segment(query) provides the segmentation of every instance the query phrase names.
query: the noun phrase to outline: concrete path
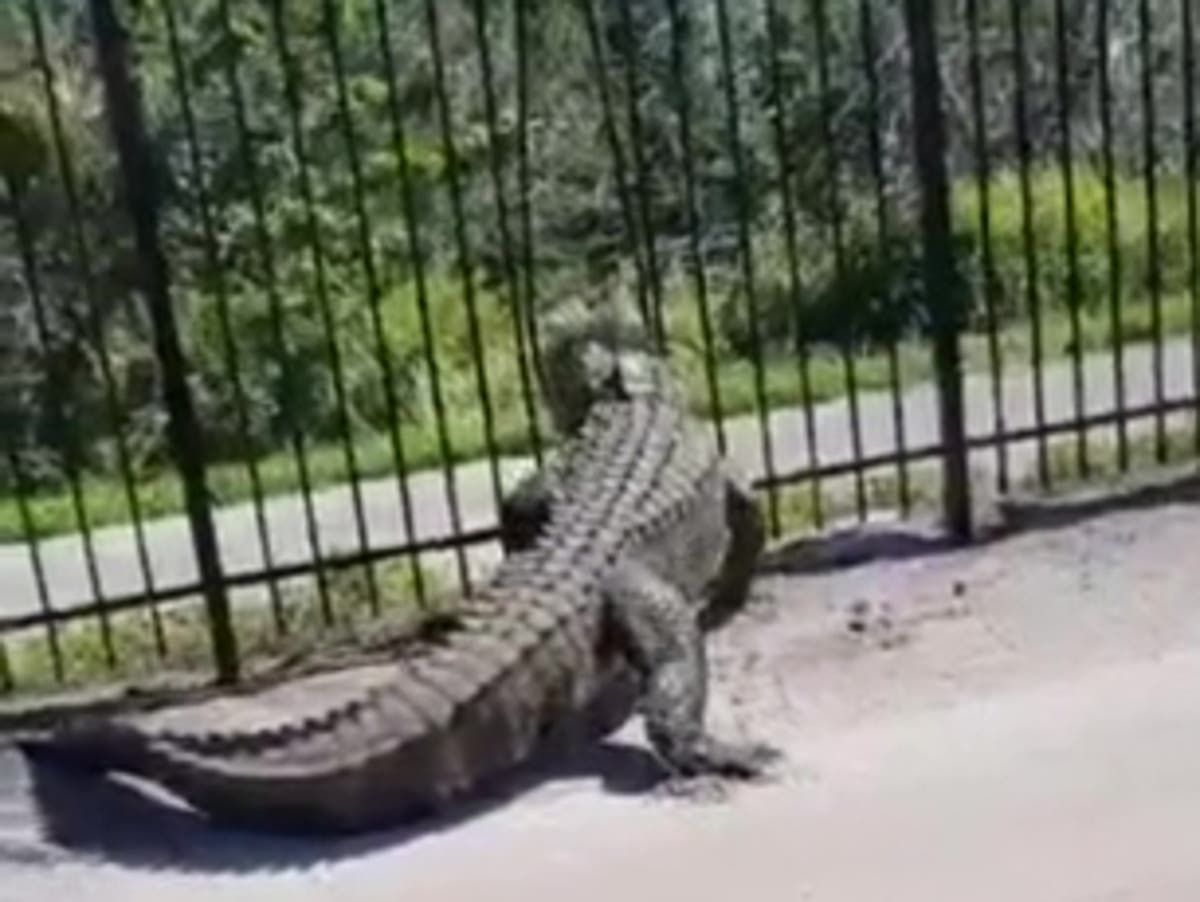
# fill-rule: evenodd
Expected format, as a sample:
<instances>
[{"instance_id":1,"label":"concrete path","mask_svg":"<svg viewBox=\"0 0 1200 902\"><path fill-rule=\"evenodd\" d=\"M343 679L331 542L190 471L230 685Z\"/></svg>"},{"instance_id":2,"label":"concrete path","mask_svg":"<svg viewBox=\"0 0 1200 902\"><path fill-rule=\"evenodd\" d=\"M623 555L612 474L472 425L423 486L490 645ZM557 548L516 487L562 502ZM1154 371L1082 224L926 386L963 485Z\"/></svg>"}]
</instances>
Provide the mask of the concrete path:
<instances>
[{"instance_id":1,"label":"concrete path","mask_svg":"<svg viewBox=\"0 0 1200 902\"><path fill-rule=\"evenodd\" d=\"M595 797L580 790L485 818L469 829L343 863L305 865L294 860L253 875L249 845L244 873L218 875L163 869L126 871L111 865L1 867L0 902L25 902L80 897L102 902L216 902L220 900L381 902L485 899L501 902L652 900L791 902L919 902L960 899L975 902L1110 902L1140 900L1191 902L1200 897L1200 773L1195 754L1200 735L1200 652L1082 676L1068 683L805 743L804 759L820 780L742 794L736 807L697 807L690 810Z\"/></svg>"},{"instance_id":2,"label":"concrete path","mask_svg":"<svg viewBox=\"0 0 1200 902\"><path fill-rule=\"evenodd\" d=\"M1194 902L1200 895L1200 606L1196 602L1200 509L1194 489L1154 508L1125 510L1067 525L1047 525L984 547L887 559L829 572L764 575L756 587L760 602L714 637L713 725L726 736L768 739L787 754L773 783L735 787L715 802L674 800L654 794L640 728L636 723L564 773L549 775L517 794L424 829L338 842L288 841L213 830L178 809L154 804L126 786L32 772L0 742L0 902L85 898L94 902L465 900L611 902L616 899L700 902L746 898L761 902L1102 902ZM848 617L860 599L873 613L865 630L850 631Z\"/></svg>"},{"instance_id":3,"label":"concrete path","mask_svg":"<svg viewBox=\"0 0 1200 902\"><path fill-rule=\"evenodd\" d=\"M63 608L85 603L95 597L78 535L53 538L40 544L53 607ZM147 523L148 546L155 584L160 588L187 584L197 579L187 522L178 515ZM146 589L131 528L119 526L98 530L93 538L102 592L109 596L139 593ZM260 569L264 562L252 505L244 503L219 509L216 521L224 567L232 574ZM278 565L312 560L301 499L296 494L274 497L264 506L275 560ZM0 546L0 617L34 612L40 607L28 547L16 542ZM370 545L378 546L406 541L396 480L385 477L362 482ZM342 485L315 493L321 548L325 554L358 548L350 489ZM423 471L410 478L417 539L445 536L451 532L444 481L439 471ZM489 526L496 520L487 464L478 462L459 467L454 471L465 530ZM810 465L801 407L774 411L771 418L775 473L787 473ZM837 400L816 408L818 460L823 464L851 461L853 456L847 403ZM896 450L891 395L883 391L860 395L863 450L869 456ZM928 446L938 441L936 393L931 383L910 387L903 396L907 447ZM1003 406L1009 430L1034 425L1031 371L1014 361L1003 383ZM730 454L753 476L763 475L765 468L757 417L750 415L727 420ZM1047 421L1069 420L1074 414L1072 371L1069 361L1057 361L1043 371ZM1173 399L1193 397L1192 354L1187 340L1173 340L1164 347L1165 396ZM1090 414L1114 409L1112 357L1106 353L1085 358L1086 408ZM1152 349L1147 343L1126 350L1127 405L1136 406L1153 402ZM970 434L982 436L993 431L992 385L987 374L971 374L964 382ZM1013 448L1011 464L1015 476L1034 466L1032 442ZM503 461L504 483L509 486L531 463L523 458ZM995 467L994 452L974 454L972 463L983 472ZM495 558L493 547L474 549L476 564ZM1133 429L1145 433L1153 424L1144 420Z\"/></svg>"}]
</instances>

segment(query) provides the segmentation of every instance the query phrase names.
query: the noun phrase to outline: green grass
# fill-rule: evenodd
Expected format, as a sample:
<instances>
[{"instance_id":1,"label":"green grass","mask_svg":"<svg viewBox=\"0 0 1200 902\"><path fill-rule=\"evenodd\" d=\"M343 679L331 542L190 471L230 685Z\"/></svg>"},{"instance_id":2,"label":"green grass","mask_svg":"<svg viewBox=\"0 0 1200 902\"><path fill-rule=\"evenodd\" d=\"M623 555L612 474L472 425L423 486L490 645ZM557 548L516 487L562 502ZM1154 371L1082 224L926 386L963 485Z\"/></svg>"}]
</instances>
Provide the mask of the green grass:
<instances>
[{"instance_id":1,"label":"green grass","mask_svg":"<svg viewBox=\"0 0 1200 902\"><path fill-rule=\"evenodd\" d=\"M213 671L208 624L204 609L197 599L186 599L161 608L161 619L168 654L160 656L149 609L120 612L109 617L109 640L95 616L58 625L57 636L63 668L61 681L55 671L54 660L46 628L32 629L0 640L0 692L31 694L108 683L127 685L162 678L164 674L209 676ZM394 560L373 566L379 593L379 614L373 613L363 566L328 572L331 623L326 622L318 595L311 583L282 590L281 620L277 621L269 605L256 603L234 607L233 618L244 673L253 673L284 660L301 661L340 646L361 646L380 636L396 638L415 633L429 618L444 610L448 595L436 570L422 569L427 597L420 604L413 584L411 567L406 560ZM108 652L110 643L115 661L111 664Z\"/></svg>"},{"instance_id":2,"label":"green grass","mask_svg":"<svg viewBox=\"0 0 1200 902\"><path fill-rule=\"evenodd\" d=\"M1131 474L1153 471L1156 467L1197 459L1197 428L1190 424L1166 428L1164 459L1159 459L1157 438L1153 433L1129 435L1126 467L1122 469L1117 442L1108 436L1109 428L1090 431L1086 441L1088 472L1081 470L1078 441L1074 435L1052 439L1047 443L1048 486L1043 487L1035 470L1022 474L1014 487L1016 493L1051 496L1087 485L1112 485ZM810 482L779 488L777 492L782 536L817 533L831 522L843 521L857 513L857 502L853 476L840 476L820 484L820 517L817 512ZM941 503L940 463L936 460L925 460L908 464L909 503L911 512L937 516ZM864 475L868 510L873 511L898 510L901 502L900 481L893 464ZM994 494L991 481L993 474L974 471L971 475L976 503Z\"/></svg>"},{"instance_id":3,"label":"green grass","mask_svg":"<svg viewBox=\"0 0 1200 902\"><path fill-rule=\"evenodd\" d=\"M856 515L857 503L853 477L839 477L822 483L819 517L810 483L780 488L777 493L782 537L816 533L829 524ZM924 463L908 467L908 498L911 512L934 512L939 502L940 482L936 473L936 464ZM863 483L869 511L898 510L901 502L900 481L894 469L865 474Z\"/></svg>"},{"instance_id":4,"label":"green grass","mask_svg":"<svg viewBox=\"0 0 1200 902\"><path fill-rule=\"evenodd\" d=\"M708 415L710 408L706 376L700 353L695 318L685 314L672 323L672 335L684 336L676 356L690 402L697 412ZM87 520L91 527L130 522L125 486L114 477L88 476L83 484ZM757 405L755 371L749 360L719 359L717 373L723 411L727 415L750 413ZM40 538L79 530L71 493L59 490L39 493L29 499L32 527ZM179 480L169 471L141 480L136 489L143 516L151 518L182 512L183 502ZM478 407L454 406L448 424L455 463L482 457L486 450ZM498 449L505 454L526 453L531 446L520 397L508 390L497 407L496 432ZM801 403L797 361L789 355L769 358L764 365L765 397L770 408ZM209 492L217 506L250 499L251 483L244 463L221 463L208 469ZM843 361L834 353L822 353L811 357L810 383L815 402L844 397L847 385ZM306 459L314 488L343 483L349 476L343 449L337 442L310 446ZM411 471L439 466L440 446L431 421L404 424L402 434ZM354 447L361 477L385 476L396 472L389 437L378 433L358 437ZM257 462L265 495L297 490L299 479L293 455L279 451ZM901 380L907 385L933 378L932 363L926 342L906 341L897 349ZM1046 361L1063 358L1072 350L1071 323L1064 311L1056 310L1043 317L1043 348ZM881 390L891 385L889 362L884 352L856 356L856 378L859 391ZM1000 347L1007 367L1027 365L1031 342L1028 323L1017 322L1000 330ZM1107 311L1085 311L1081 317L1080 349L1085 352L1109 348L1112 344ZM1185 335L1192 329L1190 299L1180 294L1163 301L1163 330L1169 336ZM987 336L971 332L963 340L964 368L969 372L985 372L989 365ZM0 540L12 541L26 538L16 498L0 498ZM1123 333L1127 342L1144 340L1152 335L1148 304L1127 306Z\"/></svg>"},{"instance_id":5,"label":"green grass","mask_svg":"<svg viewBox=\"0 0 1200 902\"><path fill-rule=\"evenodd\" d=\"M1082 484L1104 484L1119 480L1124 474L1120 464L1119 450L1115 441L1090 439L1087 444L1087 474L1080 467L1077 440L1073 437L1067 439L1057 439L1048 445L1049 495ZM1197 439L1195 426L1190 425L1183 427L1167 428L1165 434L1165 460L1158 458L1158 442L1155 434L1141 434L1129 437L1127 471L1134 473L1151 470L1160 465L1195 459L1197 455ZM1017 487L1023 491L1047 494L1047 490L1041 487L1036 474L1026 474Z\"/></svg>"}]
</instances>

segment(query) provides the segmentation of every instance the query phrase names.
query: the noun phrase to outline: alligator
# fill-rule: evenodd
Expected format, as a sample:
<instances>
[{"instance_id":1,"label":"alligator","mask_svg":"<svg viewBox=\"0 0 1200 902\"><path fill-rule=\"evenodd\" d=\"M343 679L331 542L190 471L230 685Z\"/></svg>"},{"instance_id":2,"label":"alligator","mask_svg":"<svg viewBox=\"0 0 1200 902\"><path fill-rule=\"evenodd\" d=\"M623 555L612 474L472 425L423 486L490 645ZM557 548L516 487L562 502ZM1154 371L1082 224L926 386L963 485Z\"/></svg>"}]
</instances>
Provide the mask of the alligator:
<instances>
[{"instance_id":1,"label":"alligator","mask_svg":"<svg viewBox=\"0 0 1200 902\"><path fill-rule=\"evenodd\" d=\"M159 783L212 821L270 832L353 833L398 825L439 811L487 781L524 763L560 722L606 698L610 707L588 729L605 733L640 712L650 746L671 780L683 783L758 778L779 753L765 743L723 741L706 730L706 635L743 607L764 537L761 515L750 490L719 454L706 427L688 415L665 358L635 323L612 312L568 304L550 325L539 374L552 423L563 437L556 454L505 497L499 517L504 556L487 579L458 603L438 638L397 653L386 680L327 711L305 712L278 728L211 732L151 729L130 716L81 719L18 741L26 757L104 773L121 772Z\"/></svg>"}]
</instances>

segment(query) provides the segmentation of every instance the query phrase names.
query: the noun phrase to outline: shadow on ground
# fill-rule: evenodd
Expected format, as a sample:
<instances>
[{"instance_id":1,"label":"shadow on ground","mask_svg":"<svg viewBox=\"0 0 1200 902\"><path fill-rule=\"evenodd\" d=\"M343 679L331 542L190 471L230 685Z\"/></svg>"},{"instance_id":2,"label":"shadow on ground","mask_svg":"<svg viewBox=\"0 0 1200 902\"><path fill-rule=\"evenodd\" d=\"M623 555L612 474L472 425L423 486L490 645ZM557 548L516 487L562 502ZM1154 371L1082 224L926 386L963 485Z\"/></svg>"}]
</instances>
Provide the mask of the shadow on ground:
<instances>
[{"instance_id":1,"label":"shadow on ground","mask_svg":"<svg viewBox=\"0 0 1200 902\"><path fill-rule=\"evenodd\" d=\"M404 827L350 837L302 837L276 836L221 827L185 807L135 782L75 772L49 763L27 761L15 748L0 746L0 836L4 836L5 821L30 838L26 842L0 841L0 862L44 866L59 861L82 858L138 869L218 873L256 873L301 870L398 846L429 835L447 831L502 806L520 794L556 780L597 778L606 792L625 795L649 792L661 782L664 773L653 756L643 748L609 739L566 755L552 750L441 815Z\"/></svg>"},{"instance_id":2,"label":"shadow on ground","mask_svg":"<svg viewBox=\"0 0 1200 902\"><path fill-rule=\"evenodd\" d=\"M1200 503L1200 471L1193 465L1125 483L1093 486L1050 497L1012 497L999 500L986 517L980 518L971 548L998 541L1016 534L1063 529L1103 515L1176 503ZM862 524L774 545L760 560L759 573L791 575L826 572L881 560L902 560L957 551L963 546L936 526L927 523L909 522L894 524Z\"/></svg>"}]
</instances>

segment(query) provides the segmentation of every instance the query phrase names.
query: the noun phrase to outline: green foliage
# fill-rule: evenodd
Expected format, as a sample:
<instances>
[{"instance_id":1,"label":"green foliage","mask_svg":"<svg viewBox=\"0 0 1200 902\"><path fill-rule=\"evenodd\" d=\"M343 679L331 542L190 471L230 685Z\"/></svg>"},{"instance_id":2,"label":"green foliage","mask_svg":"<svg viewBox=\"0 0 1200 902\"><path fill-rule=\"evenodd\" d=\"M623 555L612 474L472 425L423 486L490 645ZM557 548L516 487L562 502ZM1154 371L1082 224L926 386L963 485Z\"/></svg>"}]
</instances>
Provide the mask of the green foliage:
<instances>
[{"instance_id":1,"label":"green foliage","mask_svg":"<svg viewBox=\"0 0 1200 902\"><path fill-rule=\"evenodd\" d=\"M1093 311L1108 307L1113 276L1120 304L1146 304L1154 277L1163 295L1184 294L1189 288L1190 255L1187 222L1188 184L1177 174L1160 175L1157 188L1157 258L1150 257L1150 225L1145 181L1130 175L1118 175L1112 185L1112 199L1116 225L1116 270L1110 260L1108 198L1102 173L1087 165L1078 165L1073 172L1074 206L1066 206L1061 168L1042 165L1030 173L1032 247L1037 275L1035 287L1044 307L1069 306L1075 298L1081 307ZM988 186L991 243L994 260L996 309L1001 318L1013 319L1027 314L1026 303L1028 282L1020 180L1016 172L1005 171L996 175ZM981 258L980 195L972 184L960 183L954 195L954 220L975 248L974 269L977 296L982 297L985 289ZM1074 212L1077 289L1072 292L1068 235L1068 208Z\"/></svg>"},{"instance_id":2,"label":"green foliage","mask_svg":"<svg viewBox=\"0 0 1200 902\"><path fill-rule=\"evenodd\" d=\"M18 96L16 91L10 89L0 96L0 175L11 184L21 185L46 171L50 152L48 135L34 102L26 95Z\"/></svg>"}]
</instances>

